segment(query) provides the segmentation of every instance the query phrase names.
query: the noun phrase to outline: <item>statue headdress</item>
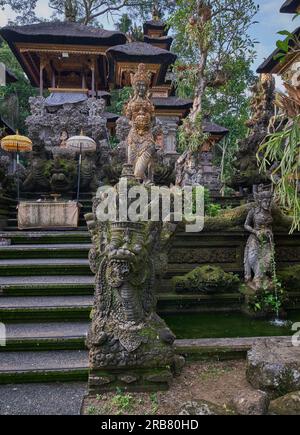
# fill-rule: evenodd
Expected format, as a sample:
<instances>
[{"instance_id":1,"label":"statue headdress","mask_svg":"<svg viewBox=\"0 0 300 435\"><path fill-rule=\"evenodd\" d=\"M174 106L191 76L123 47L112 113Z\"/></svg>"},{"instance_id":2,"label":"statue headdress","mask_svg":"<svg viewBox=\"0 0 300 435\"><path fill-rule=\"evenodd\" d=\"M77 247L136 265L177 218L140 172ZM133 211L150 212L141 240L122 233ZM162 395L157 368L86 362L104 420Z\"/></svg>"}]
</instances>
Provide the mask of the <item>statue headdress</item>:
<instances>
[{"instance_id":1,"label":"statue headdress","mask_svg":"<svg viewBox=\"0 0 300 435\"><path fill-rule=\"evenodd\" d=\"M138 67L137 71L135 74L131 74L131 82L133 87L139 82L141 81L146 83L146 84L149 88L151 84L151 74L148 72L147 72L145 64L139 64Z\"/></svg>"},{"instance_id":2,"label":"statue headdress","mask_svg":"<svg viewBox=\"0 0 300 435\"><path fill-rule=\"evenodd\" d=\"M257 203L263 200L264 199L273 199L274 195L274 190L273 185L269 186L259 185L254 193L254 197Z\"/></svg>"}]
</instances>

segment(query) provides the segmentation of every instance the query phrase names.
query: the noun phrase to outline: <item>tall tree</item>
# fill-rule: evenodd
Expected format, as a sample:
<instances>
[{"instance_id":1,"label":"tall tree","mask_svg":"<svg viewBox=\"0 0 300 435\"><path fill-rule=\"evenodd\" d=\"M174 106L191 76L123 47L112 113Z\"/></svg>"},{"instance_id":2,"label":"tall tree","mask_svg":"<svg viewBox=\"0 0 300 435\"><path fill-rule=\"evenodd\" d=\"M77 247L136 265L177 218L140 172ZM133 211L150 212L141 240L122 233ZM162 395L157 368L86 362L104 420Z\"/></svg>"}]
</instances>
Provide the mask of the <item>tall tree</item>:
<instances>
[{"instance_id":1,"label":"tall tree","mask_svg":"<svg viewBox=\"0 0 300 435\"><path fill-rule=\"evenodd\" d=\"M53 11L53 18L61 20L66 20L80 22L87 25L97 23L103 16L118 14L126 9L130 15L136 19L138 16L143 18L149 15L155 7L161 11L172 6L174 8L176 0L163 0L159 2L156 0L49 0L48 4ZM0 7L9 6L17 15L15 22L18 24L27 24L45 20L41 17L36 16L35 10L39 0L0 0Z\"/></svg>"},{"instance_id":2,"label":"tall tree","mask_svg":"<svg viewBox=\"0 0 300 435\"><path fill-rule=\"evenodd\" d=\"M241 59L246 62L253 57L254 41L249 37L248 32L258 8L253 0L177 0L177 7L169 21L176 33L175 47L178 53L184 53L185 65L179 66L179 71L183 71L181 79L189 83L193 90L194 104L190 115L184 125L180 138L184 146L197 150L207 138L203 133L204 100L209 94L208 89L218 90L212 93L218 99L219 91L229 83L233 76L232 65Z\"/></svg>"}]
</instances>

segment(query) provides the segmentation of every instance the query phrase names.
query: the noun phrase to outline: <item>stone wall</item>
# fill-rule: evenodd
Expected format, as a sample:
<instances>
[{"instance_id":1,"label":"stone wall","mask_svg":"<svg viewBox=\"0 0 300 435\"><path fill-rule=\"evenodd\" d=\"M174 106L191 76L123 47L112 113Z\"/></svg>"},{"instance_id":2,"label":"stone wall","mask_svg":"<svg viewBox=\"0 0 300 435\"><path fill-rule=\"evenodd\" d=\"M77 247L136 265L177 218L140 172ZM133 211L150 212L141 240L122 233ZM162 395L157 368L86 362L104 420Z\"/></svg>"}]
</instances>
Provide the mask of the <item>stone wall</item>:
<instances>
[{"instance_id":1,"label":"stone wall","mask_svg":"<svg viewBox=\"0 0 300 435\"><path fill-rule=\"evenodd\" d=\"M187 233L181 232L177 234L169 258L168 270L164 277L160 291L170 291L171 285L170 278L177 275L183 275L197 267L202 265L209 264L222 267L225 271L237 273L242 277L244 268L243 262L244 256L244 251L249 234L242 229L226 231L204 231L200 233ZM275 231L276 262L278 270L285 268L291 265L300 264L300 232L289 235L288 232Z\"/></svg>"}]
</instances>

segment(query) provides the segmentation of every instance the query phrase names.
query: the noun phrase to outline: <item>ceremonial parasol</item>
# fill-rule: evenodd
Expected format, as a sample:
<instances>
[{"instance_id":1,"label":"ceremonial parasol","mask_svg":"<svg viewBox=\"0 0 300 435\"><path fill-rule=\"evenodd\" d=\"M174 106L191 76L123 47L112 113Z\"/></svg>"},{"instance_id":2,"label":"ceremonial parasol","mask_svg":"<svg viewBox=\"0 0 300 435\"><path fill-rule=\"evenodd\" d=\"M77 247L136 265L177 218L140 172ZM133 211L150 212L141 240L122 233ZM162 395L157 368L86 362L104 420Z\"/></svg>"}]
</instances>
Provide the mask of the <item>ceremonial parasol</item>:
<instances>
[{"instance_id":1,"label":"ceremonial parasol","mask_svg":"<svg viewBox=\"0 0 300 435\"><path fill-rule=\"evenodd\" d=\"M78 176L77 198L77 202L79 202L80 190L81 169L82 161L82 153L88 151L96 151L97 147L96 143L95 142L92 138L85 136L81 130L81 134L78 136L74 136L70 138L66 141L66 147L73 150L78 153L79 153Z\"/></svg>"},{"instance_id":2,"label":"ceremonial parasol","mask_svg":"<svg viewBox=\"0 0 300 435\"><path fill-rule=\"evenodd\" d=\"M16 163L17 185L17 198L19 203L20 199L20 195L19 172L19 153L26 152L32 152L32 141L28 137L20 135L17 131L17 134L13 135L9 135L5 137L1 140L1 148L6 151L16 153Z\"/></svg>"}]
</instances>

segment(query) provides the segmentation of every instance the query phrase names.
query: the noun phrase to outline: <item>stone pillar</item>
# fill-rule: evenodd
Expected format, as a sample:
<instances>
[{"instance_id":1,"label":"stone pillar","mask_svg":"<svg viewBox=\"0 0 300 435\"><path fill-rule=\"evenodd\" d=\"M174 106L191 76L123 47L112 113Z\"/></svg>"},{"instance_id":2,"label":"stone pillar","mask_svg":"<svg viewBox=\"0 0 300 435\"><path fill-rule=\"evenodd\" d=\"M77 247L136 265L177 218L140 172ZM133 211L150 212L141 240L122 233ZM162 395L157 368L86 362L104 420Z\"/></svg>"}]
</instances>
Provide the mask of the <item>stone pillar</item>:
<instances>
[{"instance_id":1,"label":"stone pillar","mask_svg":"<svg viewBox=\"0 0 300 435\"><path fill-rule=\"evenodd\" d=\"M173 161L177 159L179 155L177 152L177 133L179 122L179 118L175 116L173 117L171 116L167 117L161 116L156 118L162 123L162 125L164 136L164 152L166 163L173 159Z\"/></svg>"},{"instance_id":2,"label":"stone pillar","mask_svg":"<svg viewBox=\"0 0 300 435\"><path fill-rule=\"evenodd\" d=\"M175 338L165 323L156 313L156 302L154 281L162 262L156 261L155 257L161 255L168 248L176 229L176 224L156 222L109 222L102 222L98 219L101 203L105 199L102 192L98 193L93 206L94 213L85 216L94 245L89 256L92 271L96 274L95 287L95 299L91 326L87 339L90 369L89 380L89 391L91 395L120 388L126 391L154 391L167 389L173 376L184 363L184 359L175 355L173 343ZM117 208L131 186L140 186L139 182L134 178L132 165L124 165L121 191L115 186ZM123 185L127 181L125 189Z\"/></svg>"}]
</instances>

